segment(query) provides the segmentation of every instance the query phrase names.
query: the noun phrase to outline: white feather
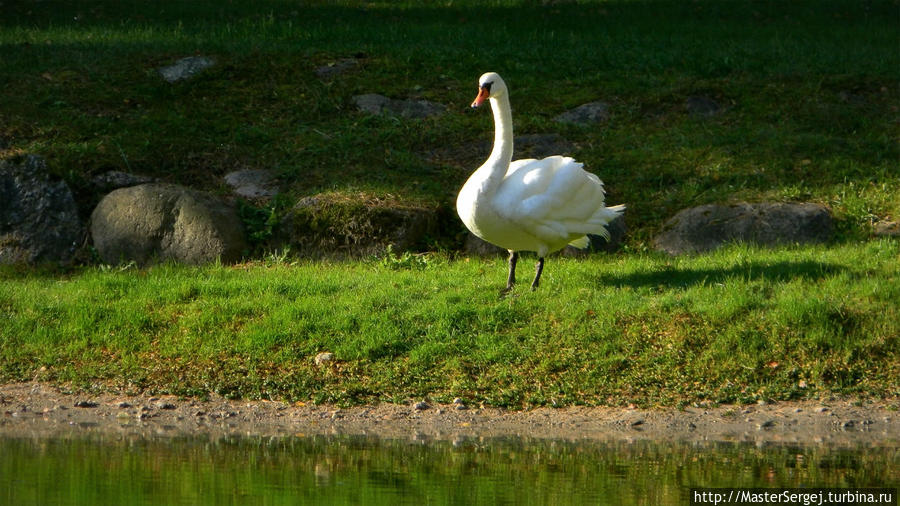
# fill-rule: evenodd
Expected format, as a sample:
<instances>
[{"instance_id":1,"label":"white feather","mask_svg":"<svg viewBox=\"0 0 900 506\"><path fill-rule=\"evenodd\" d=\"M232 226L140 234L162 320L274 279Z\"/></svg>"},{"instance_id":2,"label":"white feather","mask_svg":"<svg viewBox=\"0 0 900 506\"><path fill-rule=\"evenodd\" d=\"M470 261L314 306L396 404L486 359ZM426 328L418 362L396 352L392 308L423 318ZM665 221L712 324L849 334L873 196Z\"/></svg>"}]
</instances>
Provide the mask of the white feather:
<instances>
[{"instance_id":1,"label":"white feather","mask_svg":"<svg viewBox=\"0 0 900 506\"><path fill-rule=\"evenodd\" d=\"M490 101L495 123L495 138L493 151L487 161L470 176L457 197L457 210L460 217L470 231L486 241L512 251L536 251L541 258L570 244L580 248L589 246L587 234L597 234L609 239L606 225L624 211L624 205L606 207L603 184L597 176L585 171L582 164L566 156L552 156L538 160L530 159L511 161L513 142L511 113L506 85L496 73L488 73L481 77L480 84L490 82Z\"/></svg>"}]
</instances>

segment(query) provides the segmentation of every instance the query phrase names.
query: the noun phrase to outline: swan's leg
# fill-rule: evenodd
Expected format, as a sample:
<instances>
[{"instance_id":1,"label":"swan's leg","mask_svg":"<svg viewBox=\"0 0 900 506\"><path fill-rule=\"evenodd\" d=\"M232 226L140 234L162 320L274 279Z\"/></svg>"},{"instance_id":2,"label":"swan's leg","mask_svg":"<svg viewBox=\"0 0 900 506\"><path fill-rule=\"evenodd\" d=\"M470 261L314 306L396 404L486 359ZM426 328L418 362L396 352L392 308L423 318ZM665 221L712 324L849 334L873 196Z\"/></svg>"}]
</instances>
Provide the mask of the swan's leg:
<instances>
[{"instance_id":1,"label":"swan's leg","mask_svg":"<svg viewBox=\"0 0 900 506\"><path fill-rule=\"evenodd\" d=\"M507 285L504 291L505 292L511 291L515 282L515 274L516 266L518 258L518 253L514 251L510 250L510 256L509 254L508 264L509 268L508 273Z\"/></svg>"},{"instance_id":2,"label":"swan's leg","mask_svg":"<svg viewBox=\"0 0 900 506\"><path fill-rule=\"evenodd\" d=\"M532 290L536 290L538 287L540 282L540 278L543 270L544 264L544 257L540 257L536 266L536 270L535 277L531 286Z\"/></svg>"}]
</instances>

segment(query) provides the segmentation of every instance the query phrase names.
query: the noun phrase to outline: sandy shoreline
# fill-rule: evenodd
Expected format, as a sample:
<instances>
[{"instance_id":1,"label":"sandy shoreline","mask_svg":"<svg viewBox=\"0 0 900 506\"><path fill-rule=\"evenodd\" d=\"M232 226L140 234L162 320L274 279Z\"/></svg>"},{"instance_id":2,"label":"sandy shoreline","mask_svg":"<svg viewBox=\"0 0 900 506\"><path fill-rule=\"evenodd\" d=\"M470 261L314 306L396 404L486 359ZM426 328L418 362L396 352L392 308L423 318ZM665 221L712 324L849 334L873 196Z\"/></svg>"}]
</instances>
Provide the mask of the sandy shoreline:
<instances>
[{"instance_id":1,"label":"sandy shoreline","mask_svg":"<svg viewBox=\"0 0 900 506\"><path fill-rule=\"evenodd\" d=\"M117 434L148 437L211 436L220 437L239 435L269 436L364 435L400 439L439 440L504 437L579 440L721 441L852 446L900 447L900 399L858 401L842 399L782 402L762 405L645 409L598 407L540 408L524 412L450 404L404 405L387 404L349 408L269 401L232 401L214 395L209 400L103 394L68 394L43 383L0 384L0 437L74 437L93 434Z\"/></svg>"}]
</instances>

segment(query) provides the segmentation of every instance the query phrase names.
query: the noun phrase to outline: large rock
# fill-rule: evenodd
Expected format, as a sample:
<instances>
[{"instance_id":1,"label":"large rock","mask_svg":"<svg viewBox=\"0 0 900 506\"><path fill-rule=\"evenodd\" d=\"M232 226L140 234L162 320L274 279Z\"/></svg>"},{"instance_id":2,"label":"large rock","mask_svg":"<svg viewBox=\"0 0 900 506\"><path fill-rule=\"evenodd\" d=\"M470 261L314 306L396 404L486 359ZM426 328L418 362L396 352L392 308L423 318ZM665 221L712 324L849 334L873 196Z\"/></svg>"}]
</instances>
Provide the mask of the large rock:
<instances>
[{"instance_id":1,"label":"large rock","mask_svg":"<svg viewBox=\"0 0 900 506\"><path fill-rule=\"evenodd\" d=\"M44 159L34 154L19 158L0 161L0 263L31 263L47 261L67 262L72 259L78 246L83 241L84 231L71 190L64 181L52 181L47 172Z\"/></svg>"},{"instance_id":2,"label":"large rock","mask_svg":"<svg viewBox=\"0 0 900 506\"><path fill-rule=\"evenodd\" d=\"M280 233L293 250L305 256L328 256L359 257L382 253L390 244L397 251L415 250L424 245L426 238L437 236L438 212L433 209L389 202L363 195L351 196L340 194L321 194L301 199L287 214L281 224Z\"/></svg>"},{"instance_id":3,"label":"large rock","mask_svg":"<svg viewBox=\"0 0 900 506\"><path fill-rule=\"evenodd\" d=\"M828 242L833 234L833 220L829 209L823 205L811 203L740 203L732 205L706 205L682 210L664 224L663 230L654 240L655 249L674 255L709 251L725 243L739 241L771 246L781 244Z\"/></svg>"},{"instance_id":4,"label":"large rock","mask_svg":"<svg viewBox=\"0 0 900 506\"><path fill-rule=\"evenodd\" d=\"M246 247L242 223L233 209L222 201L208 194L173 185L152 183L115 190L103 198L92 214L91 232L96 249L104 262L134 261L141 265L157 261L171 260L191 264L200 264L221 259L224 263L239 260Z\"/></svg>"}]
</instances>

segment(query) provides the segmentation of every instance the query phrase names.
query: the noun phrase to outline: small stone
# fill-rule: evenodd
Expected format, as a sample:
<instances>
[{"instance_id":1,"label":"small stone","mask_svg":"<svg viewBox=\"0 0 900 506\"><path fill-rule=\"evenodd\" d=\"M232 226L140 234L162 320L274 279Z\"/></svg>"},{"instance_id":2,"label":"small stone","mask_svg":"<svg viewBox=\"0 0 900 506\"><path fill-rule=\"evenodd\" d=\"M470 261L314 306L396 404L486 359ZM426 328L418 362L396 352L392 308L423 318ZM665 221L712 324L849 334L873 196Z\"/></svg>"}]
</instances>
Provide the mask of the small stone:
<instances>
[{"instance_id":1,"label":"small stone","mask_svg":"<svg viewBox=\"0 0 900 506\"><path fill-rule=\"evenodd\" d=\"M98 403L93 401L85 400L81 400L83 401L77 401L74 405L75 407L82 408L93 408L98 406Z\"/></svg>"},{"instance_id":2,"label":"small stone","mask_svg":"<svg viewBox=\"0 0 900 506\"><path fill-rule=\"evenodd\" d=\"M636 427L640 426L644 424L644 420L642 419L639 419L632 421L629 426Z\"/></svg>"},{"instance_id":3,"label":"small stone","mask_svg":"<svg viewBox=\"0 0 900 506\"><path fill-rule=\"evenodd\" d=\"M259 199L272 197L277 193L277 189L273 183L274 177L270 171L259 169L248 169L231 172L225 175L225 182L232 187L234 192L237 196L249 199Z\"/></svg>"},{"instance_id":4,"label":"small stone","mask_svg":"<svg viewBox=\"0 0 900 506\"><path fill-rule=\"evenodd\" d=\"M131 404L125 401L124 401L117 403L117 407L122 409L131 407Z\"/></svg>"},{"instance_id":5,"label":"small stone","mask_svg":"<svg viewBox=\"0 0 900 506\"><path fill-rule=\"evenodd\" d=\"M426 402L422 401L418 402L413 406L415 410L421 411L424 410L428 409L430 407Z\"/></svg>"},{"instance_id":6,"label":"small stone","mask_svg":"<svg viewBox=\"0 0 900 506\"><path fill-rule=\"evenodd\" d=\"M847 420L841 424L841 429L846 430L854 428L856 424L854 420Z\"/></svg>"},{"instance_id":7,"label":"small stone","mask_svg":"<svg viewBox=\"0 0 900 506\"><path fill-rule=\"evenodd\" d=\"M379 115L383 112L391 101L389 98L378 94L365 94L361 95L353 96L353 100L359 110L362 112Z\"/></svg>"},{"instance_id":8,"label":"small stone","mask_svg":"<svg viewBox=\"0 0 900 506\"><path fill-rule=\"evenodd\" d=\"M336 76L344 73L358 66L358 63L357 59L345 58L317 68L315 71L316 75L320 78L327 78Z\"/></svg>"},{"instance_id":9,"label":"small stone","mask_svg":"<svg viewBox=\"0 0 900 506\"><path fill-rule=\"evenodd\" d=\"M341 410L336 410L331 413L331 420L337 420L343 418L343 414L342 414Z\"/></svg>"},{"instance_id":10,"label":"small stone","mask_svg":"<svg viewBox=\"0 0 900 506\"><path fill-rule=\"evenodd\" d=\"M461 398L457 397L453 399L452 403L455 404L459 405L460 404L464 404L464 402Z\"/></svg>"},{"instance_id":11,"label":"small stone","mask_svg":"<svg viewBox=\"0 0 900 506\"><path fill-rule=\"evenodd\" d=\"M445 106L434 102L420 99L391 99L382 95L376 94L366 94L354 96L353 100L359 111L376 115L380 115L384 114L398 116L411 119L423 119L443 114L446 110Z\"/></svg>"},{"instance_id":12,"label":"small stone","mask_svg":"<svg viewBox=\"0 0 900 506\"><path fill-rule=\"evenodd\" d=\"M316 366L320 366L325 364L333 360L334 354L330 352L322 352L317 354L314 360Z\"/></svg>"},{"instance_id":13,"label":"small stone","mask_svg":"<svg viewBox=\"0 0 900 506\"><path fill-rule=\"evenodd\" d=\"M820 406L816 408L815 408L814 412L820 414L829 411L829 408L824 406Z\"/></svg>"},{"instance_id":14,"label":"small stone","mask_svg":"<svg viewBox=\"0 0 900 506\"><path fill-rule=\"evenodd\" d=\"M177 409L175 405L171 403L163 401L159 401L156 405L157 408L163 410L172 410Z\"/></svg>"},{"instance_id":15,"label":"small stone","mask_svg":"<svg viewBox=\"0 0 900 506\"><path fill-rule=\"evenodd\" d=\"M117 189L129 187L154 182L154 179L150 177L132 174L119 171L109 171L93 177L90 181L98 193L107 193Z\"/></svg>"},{"instance_id":16,"label":"small stone","mask_svg":"<svg viewBox=\"0 0 900 506\"><path fill-rule=\"evenodd\" d=\"M157 69L160 74L167 82L172 83L183 80L190 79L202 71L214 65L214 60L201 56L196 56L192 57L188 57L177 60L174 64Z\"/></svg>"},{"instance_id":17,"label":"small stone","mask_svg":"<svg viewBox=\"0 0 900 506\"><path fill-rule=\"evenodd\" d=\"M757 426L758 430L761 430L770 428L775 426L775 421L773 420L767 420L762 422Z\"/></svg>"},{"instance_id":18,"label":"small stone","mask_svg":"<svg viewBox=\"0 0 900 506\"><path fill-rule=\"evenodd\" d=\"M586 125L606 122L609 118L609 108L608 104L598 101L584 104L573 109L565 112L555 117L555 121L565 123L571 123L581 125Z\"/></svg>"}]
</instances>

